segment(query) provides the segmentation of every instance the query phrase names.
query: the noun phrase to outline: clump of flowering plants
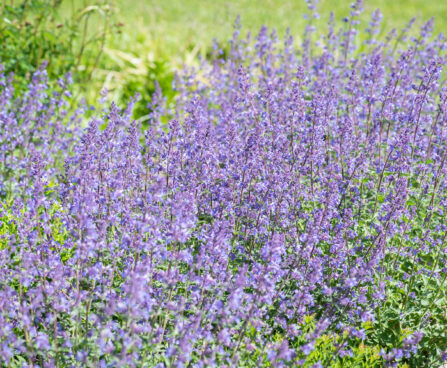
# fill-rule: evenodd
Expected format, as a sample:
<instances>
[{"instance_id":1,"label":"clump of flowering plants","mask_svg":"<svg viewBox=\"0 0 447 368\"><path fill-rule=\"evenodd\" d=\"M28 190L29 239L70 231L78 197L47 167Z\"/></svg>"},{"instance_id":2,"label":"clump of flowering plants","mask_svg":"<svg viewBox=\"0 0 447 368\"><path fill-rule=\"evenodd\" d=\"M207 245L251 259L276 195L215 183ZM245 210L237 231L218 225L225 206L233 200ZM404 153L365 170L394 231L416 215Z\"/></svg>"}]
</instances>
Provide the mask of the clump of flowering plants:
<instances>
[{"instance_id":1,"label":"clump of flowering plants","mask_svg":"<svg viewBox=\"0 0 447 368\"><path fill-rule=\"evenodd\" d=\"M18 96L13 85L14 75L6 76L2 65L0 65L0 86L1 90L0 101L0 173L2 180L0 187L0 195L3 200L8 200L14 194L23 193L31 189L30 181L33 179L33 175L26 175L26 168L30 169L37 157L45 164L48 179L58 173L57 169L61 167L70 148L82 132L80 125L83 109L79 109L74 113L69 113L71 94L67 86L71 83L71 75L59 79L55 88L49 90L47 74L44 63L34 74L24 93Z\"/></svg>"},{"instance_id":2,"label":"clump of flowering plants","mask_svg":"<svg viewBox=\"0 0 447 368\"><path fill-rule=\"evenodd\" d=\"M310 24L298 49L288 33L282 43L264 27L254 39L241 39L238 25L226 54L216 46L212 62L203 61L200 71L186 70L175 79L176 105L169 108L159 92L153 97L147 130L131 119L132 103L122 112L114 105L92 120L81 135L63 125L51 131L65 162L58 166L52 150L47 150L33 136L51 128L51 118L37 128L24 112L22 125L1 123L1 141L4 146L23 125L29 144L20 155L6 145L8 164L26 171L26 188L16 185L15 176L2 172L13 196L3 204L0 252L0 360L8 367L125 367L278 367L287 366L326 367L439 366L447 349L446 282L446 157L447 91L444 84L445 38L431 38L432 22L425 24L416 37L410 37L412 21L404 31L377 38L381 15L376 11L367 30L362 32L357 19L362 5L358 1L339 31L331 18L327 33L317 37ZM2 115L15 113L7 86L2 86Z\"/></svg>"}]
</instances>

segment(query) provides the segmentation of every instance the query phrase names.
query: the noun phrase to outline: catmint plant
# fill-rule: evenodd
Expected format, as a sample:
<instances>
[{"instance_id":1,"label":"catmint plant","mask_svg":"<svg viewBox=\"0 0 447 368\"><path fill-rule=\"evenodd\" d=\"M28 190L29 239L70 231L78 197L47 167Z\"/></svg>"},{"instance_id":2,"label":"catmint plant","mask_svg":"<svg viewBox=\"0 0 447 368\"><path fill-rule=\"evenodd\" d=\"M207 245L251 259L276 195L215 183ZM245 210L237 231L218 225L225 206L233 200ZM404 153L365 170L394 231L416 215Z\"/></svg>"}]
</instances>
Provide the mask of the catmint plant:
<instances>
[{"instance_id":1,"label":"catmint plant","mask_svg":"<svg viewBox=\"0 0 447 368\"><path fill-rule=\"evenodd\" d=\"M357 0L349 16L338 25L332 15L327 30L319 33L310 23L299 47L288 32L283 40L264 26L257 36L242 38L238 20L227 54L216 49L213 60L202 60L199 70L188 68L175 76L176 104L169 106L158 88L150 106L149 122L144 130L132 117L133 99L123 111L114 104L97 112L81 132L82 111L70 118L63 110L66 92L57 92L53 98L45 88L44 68L34 75L27 93L17 101L12 99L10 78L2 76L0 102L3 188L11 194L3 203L0 254L0 354L3 366L78 367L219 367L302 366L307 367L388 366L439 366L447 348L446 291L446 92L443 75L446 58L444 36L433 37L431 20L417 34L411 21L406 29L379 38L381 14L375 11L366 29L358 20L363 4Z\"/></svg>"}]
</instances>

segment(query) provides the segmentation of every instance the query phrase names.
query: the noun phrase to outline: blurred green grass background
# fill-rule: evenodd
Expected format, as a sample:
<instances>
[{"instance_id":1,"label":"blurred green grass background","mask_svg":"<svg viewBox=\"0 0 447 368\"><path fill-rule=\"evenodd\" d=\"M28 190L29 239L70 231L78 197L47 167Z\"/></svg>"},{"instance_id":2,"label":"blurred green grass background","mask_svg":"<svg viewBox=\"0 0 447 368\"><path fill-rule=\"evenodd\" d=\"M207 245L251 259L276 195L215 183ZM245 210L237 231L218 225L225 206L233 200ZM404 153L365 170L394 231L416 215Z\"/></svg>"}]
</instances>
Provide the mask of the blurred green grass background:
<instances>
[{"instance_id":1,"label":"blurred green grass background","mask_svg":"<svg viewBox=\"0 0 447 368\"><path fill-rule=\"evenodd\" d=\"M310 13L304 0L285 1L281 0L110 0L117 21L123 24L121 34L109 38L106 43L101 63L95 71L91 85L86 89L87 97L90 102L100 88L107 88L110 92L110 99L125 101L137 92L143 96L142 107L146 105L154 89L154 80L159 81L163 91L169 95L173 72L184 64L196 65L198 55L205 56L209 53L214 37L223 45L232 36L234 20L240 14L242 25L242 35L249 31L253 34L257 33L262 25L276 29L281 38L288 27L298 44L306 22L303 15ZM373 11L380 8L383 15L382 32L386 33L393 28L402 28L412 17L416 17L415 31L431 17L435 17L435 32L447 31L447 0L365 0L360 29L366 28ZM318 34L325 32L330 13L334 12L337 26L342 26L341 19L350 13L351 0L320 0L316 6L321 18L315 22ZM64 0L67 9L75 7L82 9L92 0ZM101 23L98 19L97 27L101 27ZM145 113L141 110L138 115Z\"/></svg>"},{"instance_id":2,"label":"blurred green grass background","mask_svg":"<svg viewBox=\"0 0 447 368\"><path fill-rule=\"evenodd\" d=\"M151 46L152 52L167 57L184 60L187 55L194 52L205 53L214 37L223 42L231 36L233 23L237 15L241 15L244 30L256 33L262 25L276 29L281 36L289 26L292 34L298 38L302 34L304 25L303 14L308 12L304 0L209 0L118 0L116 4L120 17L125 25L124 44L129 44L136 41L146 43ZM435 16L435 30L440 31L447 29L447 0L365 0L362 18L366 21L373 11L380 8L384 16L382 25L385 31L395 27L401 28L411 17L416 17L419 24ZM352 0L321 0L316 7L321 17L318 23L323 24L327 22L330 12L333 11L337 21L349 14Z\"/></svg>"}]
</instances>

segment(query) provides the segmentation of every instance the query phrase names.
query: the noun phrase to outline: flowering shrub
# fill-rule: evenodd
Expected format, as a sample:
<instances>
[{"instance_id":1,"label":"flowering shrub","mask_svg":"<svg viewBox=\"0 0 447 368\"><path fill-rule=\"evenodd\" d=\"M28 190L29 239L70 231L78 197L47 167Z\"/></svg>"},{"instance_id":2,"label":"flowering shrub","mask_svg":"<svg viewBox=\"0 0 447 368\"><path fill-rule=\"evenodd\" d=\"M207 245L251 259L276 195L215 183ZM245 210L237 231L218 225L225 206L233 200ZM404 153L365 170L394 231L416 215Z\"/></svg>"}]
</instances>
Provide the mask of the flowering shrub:
<instances>
[{"instance_id":1,"label":"flowering shrub","mask_svg":"<svg viewBox=\"0 0 447 368\"><path fill-rule=\"evenodd\" d=\"M198 74L188 69L174 80L178 98L175 108L168 107L159 92L152 98L149 128L143 131L131 118L132 104L123 112L113 105L91 121L79 139L75 131L67 135L63 124L52 130L51 119L44 119L39 130L34 113L24 112L23 123L2 121L1 140L4 145L23 129L29 149L18 155L15 146L6 146L11 167L27 170L26 190L3 205L0 251L0 355L4 366L228 367L293 366L319 367L348 366L439 366L447 347L445 214L447 202L446 158L447 91L443 85L442 72L445 61L445 38L430 38L432 21L423 26L418 37L409 38L409 28L377 40L381 14L375 12L369 28L360 35L357 19L362 5L358 1L339 32L331 20L327 34L316 38L310 25L298 50L289 34L281 45L275 35L263 28L253 41L239 38L240 30L236 28L227 56L216 47L213 63L204 62ZM65 162L62 168L52 161L53 151L34 141L34 132L43 134L42 141L49 142L49 129ZM2 87L2 116L15 112L7 87ZM46 106L41 111L55 117L57 111ZM3 173L7 185L14 183L14 176Z\"/></svg>"}]
</instances>

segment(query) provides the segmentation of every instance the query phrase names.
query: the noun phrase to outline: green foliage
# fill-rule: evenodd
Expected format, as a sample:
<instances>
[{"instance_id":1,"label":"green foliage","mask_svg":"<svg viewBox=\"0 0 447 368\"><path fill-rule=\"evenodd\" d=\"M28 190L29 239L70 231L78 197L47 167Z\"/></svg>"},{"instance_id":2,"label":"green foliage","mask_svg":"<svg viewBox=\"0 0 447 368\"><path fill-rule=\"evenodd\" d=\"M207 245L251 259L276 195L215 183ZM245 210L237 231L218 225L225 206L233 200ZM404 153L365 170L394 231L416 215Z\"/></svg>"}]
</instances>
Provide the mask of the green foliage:
<instances>
[{"instance_id":1,"label":"green foliage","mask_svg":"<svg viewBox=\"0 0 447 368\"><path fill-rule=\"evenodd\" d=\"M303 333L296 343L297 347L298 359L305 362L302 367L311 367L318 363L327 366L339 368L345 367L368 368L382 367L384 363L380 354L380 347L376 345L371 345L368 340L364 341L360 339L351 337L346 332L342 334L326 334L319 337L315 340L313 351L306 355L299 351L299 346L306 344L308 335L315 331L316 326L314 316L307 316L299 326ZM371 325L368 321L361 326L366 330L372 329ZM343 357L338 355L342 347L346 352Z\"/></svg>"},{"instance_id":2,"label":"green foliage","mask_svg":"<svg viewBox=\"0 0 447 368\"><path fill-rule=\"evenodd\" d=\"M103 73L106 73L105 77L107 81L105 87L111 91L110 98L114 100L119 101L124 105L133 97L138 93L139 99L133 111L135 118L140 118L143 122L147 119L149 111L148 107L152 96L156 90L156 83L158 83L163 95L167 100L168 105L173 101L175 94L172 88L172 84L174 77L174 72L171 63L167 60L161 59L154 59L151 54L146 52L137 45L132 50L126 51L108 48L105 52Z\"/></svg>"},{"instance_id":3,"label":"green foliage","mask_svg":"<svg viewBox=\"0 0 447 368\"><path fill-rule=\"evenodd\" d=\"M20 90L32 74L42 63L47 62L47 71L51 80L56 80L70 71L74 74L75 80L82 85L90 80L94 71L98 67L108 35L117 30L119 24L112 24L113 9L107 0L99 0L94 2L84 1L82 9L77 9L73 1L70 14L65 14L62 10L62 0L32 0L10 1L5 0L1 6L0 27L0 62L4 67L6 74L13 72L16 76L15 80Z\"/></svg>"},{"instance_id":4,"label":"green foliage","mask_svg":"<svg viewBox=\"0 0 447 368\"><path fill-rule=\"evenodd\" d=\"M5 203L1 203L2 206L0 214L0 250L5 249L8 244L8 236L17 233L17 226L9 210L10 206Z\"/></svg>"}]
</instances>

